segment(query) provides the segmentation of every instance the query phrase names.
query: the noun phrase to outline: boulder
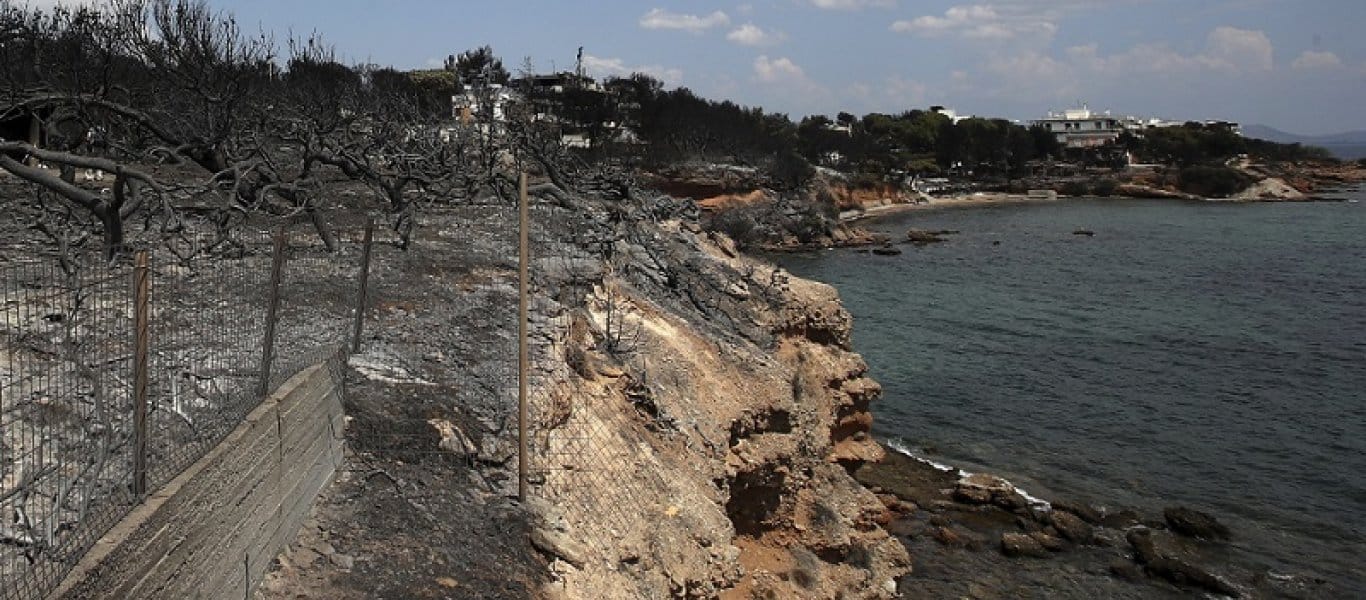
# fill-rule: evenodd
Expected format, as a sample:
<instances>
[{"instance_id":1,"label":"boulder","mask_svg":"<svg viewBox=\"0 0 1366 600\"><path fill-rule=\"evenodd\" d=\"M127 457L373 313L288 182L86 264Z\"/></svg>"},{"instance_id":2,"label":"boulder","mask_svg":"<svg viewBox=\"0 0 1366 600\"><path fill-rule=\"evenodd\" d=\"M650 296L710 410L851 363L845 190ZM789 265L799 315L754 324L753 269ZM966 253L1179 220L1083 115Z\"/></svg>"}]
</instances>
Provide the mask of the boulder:
<instances>
[{"instance_id":1,"label":"boulder","mask_svg":"<svg viewBox=\"0 0 1366 600\"><path fill-rule=\"evenodd\" d=\"M1102 515L1088 504L1066 501L1068 500L1055 500L1050 503L1053 509L1067 512L1079 517L1084 521L1090 524L1100 524L1102 519Z\"/></svg>"},{"instance_id":2,"label":"boulder","mask_svg":"<svg viewBox=\"0 0 1366 600\"><path fill-rule=\"evenodd\" d=\"M1065 545L1062 539L1060 539L1043 531L1036 531L1027 535L1042 547L1051 552L1060 552L1065 549Z\"/></svg>"},{"instance_id":3,"label":"boulder","mask_svg":"<svg viewBox=\"0 0 1366 600\"><path fill-rule=\"evenodd\" d=\"M1059 533L1064 538L1077 544L1090 544L1094 539L1094 528L1079 517L1071 513L1056 509L1049 514L1049 522Z\"/></svg>"},{"instance_id":4,"label":"boulder","mask_svg":"<svg viewBox=\"0 0 1366 600\"><path fill-rule=\"evenodd\" d=\"M1150 575L1164 579L1178 585L1191 586L1219 594L1236 598L1243 598L1243 592L1225 579L1192 562L1189 556L1185 555L1174 544L1168 543L1159 544L1151 530L1140 528L1130 531L1126 537L1135 552L1136 561L1144 566L1144 570Z\"/></svg>"},{"instance_id":5,"label":"boulder","mask_svg":"<svg viewBox=\"0 0 1366 600\"><path fill-rule=\"evenodd\" d=\"M941 544L950 547L962 547L965 543L961 536L950 527L941 526L933 529L931 534L933 538Z\"/></svg>"},{"instance_id":6,"label":"boulder","mask_svg":"<svg viewBox=\"0 0 1366 600\"><path fill-rule=\"evenodd\" d=\"M559 558L581 570L586 563L589 553L588 549L576 541L569 538L567 534L554 530L542 528L536 528L531 531L530 541L534 547L551 556Z\"/></svg>"},{"instance_id":7,"label":"boulder","mask_svg":"<svg viewBox=\"0 0 1366 600\"><path fill-rule=\"evenodd\" d=\"M1228 528L1209 514L1184 507L1171 507L1163 510L1163 515L1171 530L1186 536L1214 540L1226 540L1230 538L1230 532Z\"/></svg>"},{"instance_id":8,"label":"boulder","mask_svg":"<svg viewBox=\"0 0 1366 600\"><path fill-rule=\"evenodd\" d=\"M1018 495L1014 487L1004 479L988 474L977 473L964 476L955 484L954 497L958 501L970 504L987 504L992 503L998 498L1006 498L1012 495Z\"/></svg>"},{"instance_id":9,"label":"boulder","mask_svg":"<svg viewBox=\"0 0 1366 600\"><path fill-rule=\"evenodd\" d=\"M1022 557L1045 558L1052 556L1050 552L1032 536L1026 534L1012 533L1003 533L1001 539L1001 550L1006 556L1015 557Z\"/></svg>"}]
</instances>

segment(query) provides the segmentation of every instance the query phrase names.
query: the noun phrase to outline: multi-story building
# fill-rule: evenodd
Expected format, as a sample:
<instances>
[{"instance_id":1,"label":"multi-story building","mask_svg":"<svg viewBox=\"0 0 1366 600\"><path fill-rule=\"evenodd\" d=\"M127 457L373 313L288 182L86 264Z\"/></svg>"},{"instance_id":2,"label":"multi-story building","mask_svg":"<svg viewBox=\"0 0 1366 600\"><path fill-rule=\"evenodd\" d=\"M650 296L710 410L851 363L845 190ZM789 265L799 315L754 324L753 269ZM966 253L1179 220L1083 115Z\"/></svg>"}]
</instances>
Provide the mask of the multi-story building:
<instances>
[{"instance_id":1,"label":"multi-story building","mask_svg":"<svg viewBox=\"0 0 1366 600\"><path fill-rule=\"evenodd\" d=\"M1107 111L1103 113L1094 112L1084 105L1077 109L1069 109L1059 112L1049 112L1045 118L1033 121L1032 125L1042 127L1055 135L1058 142L1069 148L1092 148L1106 145L1116 141L1126 129L1124 119L1114 117Z\"/></svg>"}]
</instances>

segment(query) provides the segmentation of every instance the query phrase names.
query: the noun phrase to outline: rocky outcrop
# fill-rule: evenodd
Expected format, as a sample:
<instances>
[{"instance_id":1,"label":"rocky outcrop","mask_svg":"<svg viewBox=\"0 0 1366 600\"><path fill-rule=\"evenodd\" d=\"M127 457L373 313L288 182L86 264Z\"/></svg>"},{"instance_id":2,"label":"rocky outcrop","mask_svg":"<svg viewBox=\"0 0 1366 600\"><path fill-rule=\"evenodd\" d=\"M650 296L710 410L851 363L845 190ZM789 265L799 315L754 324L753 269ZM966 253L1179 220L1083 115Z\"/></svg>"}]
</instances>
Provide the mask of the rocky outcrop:
<instances>
[{"instance_id":1,"label":"rocky outcrop","mask_svg":"<svg viewBox=\"0 0 1366 600\"><path fill-rule=\"evenodd\" d=\"M1154 187L1147 185L1132 183L1127 183L1116 186L1113 196L1154 199L1204 200L1204 198L1196 195Z\"/></svg>"},{"instance_id":2,"label":"rocky outcrop","mask_svg":"<svg viewBox=\"0 0 1366 600\"><path fill-rule=\"evenodd\" d=\"M882 529L888 507L849 475L850 468L882 457L882 448L869 437L870 407L881 387L866 376L867 366L850 348L851 319L831 287L803 280L737 255L725 238L708 234L686 219L664 219L657 223L631 219L615 235L613 266L589 282L571 282L571 272L548 284L548 296L566 298L544 307L543 352L561 363L540 376L541 407L559 407L533 419L544 423L534 450L542 455L540 488L555 512L537 545L548 553L557 580L545 593L570 598L635 597L812 597L891 598L909 563L904 547ZM570 290L586 288L584 303L575 306Z\"/></svg>"},{"instance_id":3,"label":"rocky outcrop","mask_svg":"<svg viewBox=\"0 0 1366 600\"><path fill-rule=\"evenodd\" d=\"M1303 201L1309 199L1307 195L1289 184L1284 179L1268 177L1254 183L1246 189L1228 198L1229 201Z\"/></svg>"}]
</instances>

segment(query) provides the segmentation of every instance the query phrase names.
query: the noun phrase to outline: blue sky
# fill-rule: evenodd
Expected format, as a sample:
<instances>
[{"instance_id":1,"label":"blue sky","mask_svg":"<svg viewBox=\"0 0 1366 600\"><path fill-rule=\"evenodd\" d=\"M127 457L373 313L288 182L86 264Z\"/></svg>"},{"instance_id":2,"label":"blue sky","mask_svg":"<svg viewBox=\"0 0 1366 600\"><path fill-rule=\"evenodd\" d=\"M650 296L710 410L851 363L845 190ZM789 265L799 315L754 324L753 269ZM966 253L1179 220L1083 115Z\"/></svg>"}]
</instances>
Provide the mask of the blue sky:
<instances>
[{"instance_id":1,"label":"blue sky","mask_svg":"<svg viewBox=\"0 0 1366 600\"><path fill-rule=\"evenodd\" d=\"M1366 0L1007 0L977 3L901 0L752 0L747 2L586 0L576 2L518 1L210 0L213 6L235 13L245 26L300 33L319 31L346 59L407 67L439 64L442 56L489 43L513 71L529 56L539 70L572 68L577 47L584 46L590 72L600 75L645 71L709 97L725 98L799 116L814 113L897 111L943 103L964 113L1025 119L1085 101L1094 109L1175 119L1219 118L1270 125L1298 133L1317 134L1366 128Z\"/></svg>"}]
</instances>

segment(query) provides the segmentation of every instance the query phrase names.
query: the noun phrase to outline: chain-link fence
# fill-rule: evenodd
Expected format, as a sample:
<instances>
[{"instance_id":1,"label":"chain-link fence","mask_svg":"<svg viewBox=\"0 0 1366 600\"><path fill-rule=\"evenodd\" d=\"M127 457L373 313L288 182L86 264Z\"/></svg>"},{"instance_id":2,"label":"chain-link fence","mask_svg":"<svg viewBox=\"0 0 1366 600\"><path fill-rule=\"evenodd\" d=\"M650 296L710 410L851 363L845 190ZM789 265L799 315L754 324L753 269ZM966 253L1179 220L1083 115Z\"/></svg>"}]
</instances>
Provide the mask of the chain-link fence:
<instances>
[{"instance_id":1,"label":"chain-link fence","mask_svg":"<svg viewBox=\"0 0 1366 600\"><path fill-rule=\"evenodd\" d=\"M642 508L658 500L654 491L662 487L656 468L641 468L649 450L640 429L633 392L649 393L634 377L644 370L635 357L641 324L637 316L628 315L627 300L616 287L623 278L624 261L611 257L626 237L622 227L612 228L613 218L534 197L529 198L531 334L527 435L529 494L554 503L599 530L586 541L602 552L619 543L619 534L638 521ZM591 392L578 382L590 367L582 364L584 347L608 365L607 370L627 372L627 395Z\"/></svg>"},{"instance_id":2,"label":"chain-link fence","mask_svg":"<svg viewBox=\"0 0 1366 600\"><path fill-rule=\"evenodd\" d=\"M372 227L338 230L329 250L316 235L288 235L288 231L243 230L231 234L182 235L114 264L67 260L66 268L41 261L0 267L0 501L0 600L39 598L56 585L92 544L147 493L165 484L215 445L259 403L264 394L304 368L351 349L357 342L366 298L365 279Z\"/></svg>"}]
</instances>

